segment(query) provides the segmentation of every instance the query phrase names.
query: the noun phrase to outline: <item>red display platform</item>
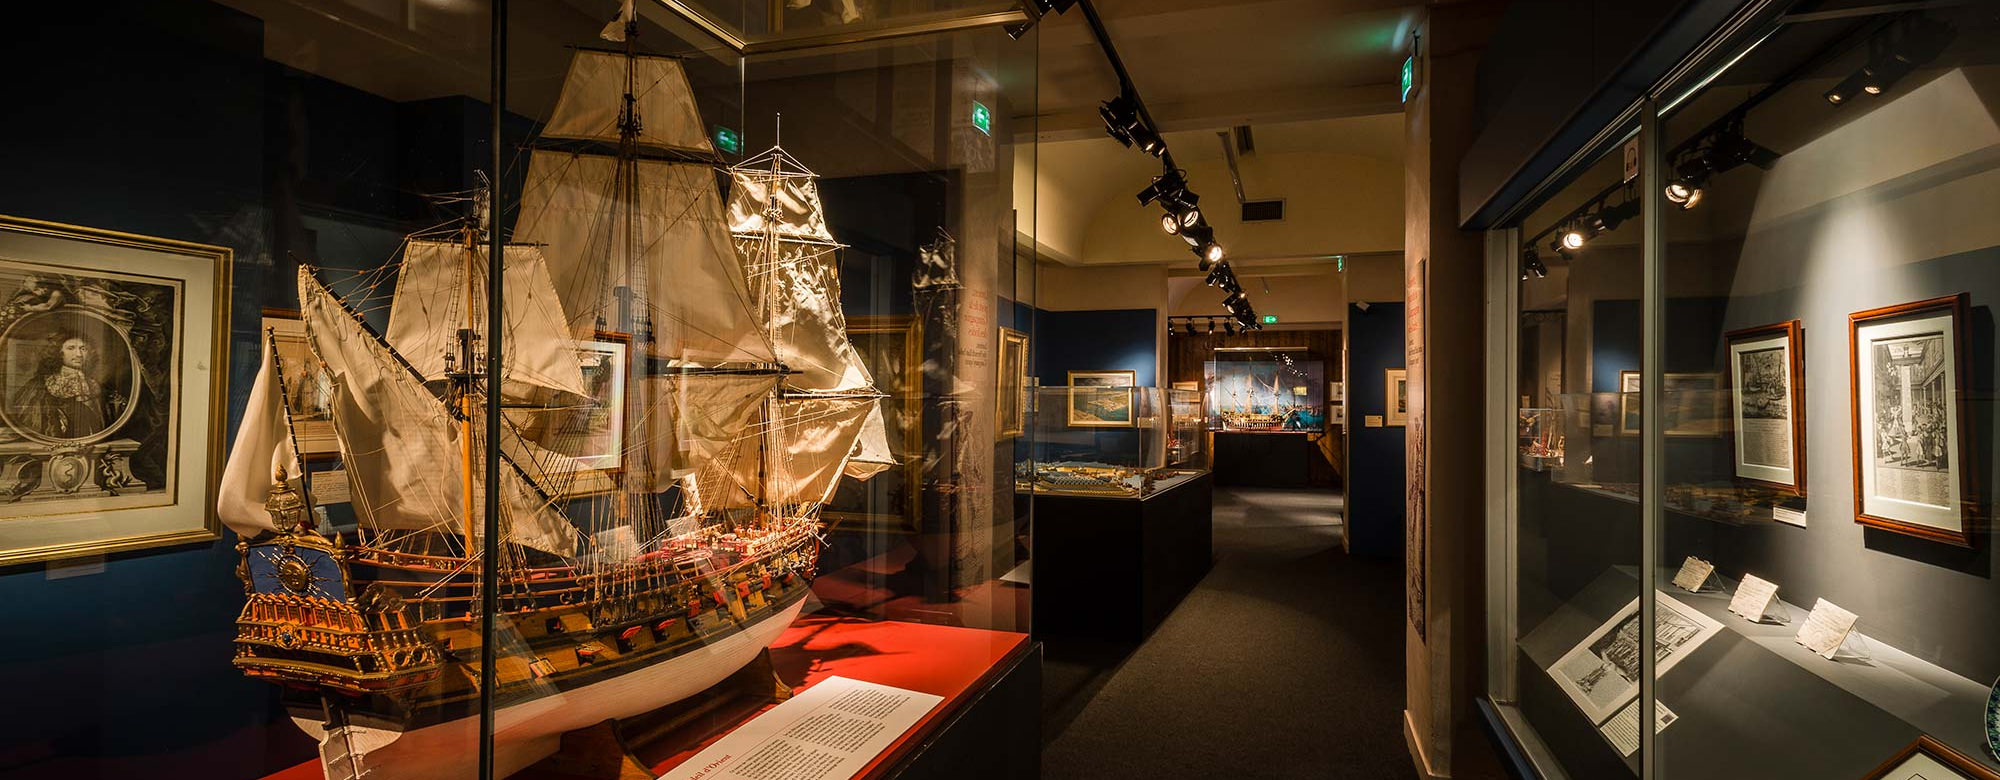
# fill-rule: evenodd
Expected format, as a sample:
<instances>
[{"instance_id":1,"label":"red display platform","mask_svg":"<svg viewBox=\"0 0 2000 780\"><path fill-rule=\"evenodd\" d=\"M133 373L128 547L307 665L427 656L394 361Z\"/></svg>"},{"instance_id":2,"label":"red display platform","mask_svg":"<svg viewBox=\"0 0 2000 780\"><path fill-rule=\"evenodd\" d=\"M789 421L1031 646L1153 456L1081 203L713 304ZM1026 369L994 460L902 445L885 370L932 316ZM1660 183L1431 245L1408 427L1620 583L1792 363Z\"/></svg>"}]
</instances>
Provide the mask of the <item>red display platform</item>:
<instances>
[{"instance_id":1,"label":"red display platform","mask_svg":"<svg viewBox=\"0 0 2000 780\"><path fill-rule=\"evenodd\" d=\"M829 677L838 676L942 696L945 700L859 775L864 778L878 777L918 746L966 702L1001 675L1031 646L1027 634L895 621L871 621L807 615L793 624L770 649L773 665L782 681L800 690ZM767 703L754 708L737 708L666 735L650 744L632 746L636 754L657 776L689 759L702 749L775 704ZM318 761L311 761L269 776L266 780L317 780L322 777ZM516 780L553 780L561 776L540 771L539 765L513 775Z\"/></svg>"}]
</instances>

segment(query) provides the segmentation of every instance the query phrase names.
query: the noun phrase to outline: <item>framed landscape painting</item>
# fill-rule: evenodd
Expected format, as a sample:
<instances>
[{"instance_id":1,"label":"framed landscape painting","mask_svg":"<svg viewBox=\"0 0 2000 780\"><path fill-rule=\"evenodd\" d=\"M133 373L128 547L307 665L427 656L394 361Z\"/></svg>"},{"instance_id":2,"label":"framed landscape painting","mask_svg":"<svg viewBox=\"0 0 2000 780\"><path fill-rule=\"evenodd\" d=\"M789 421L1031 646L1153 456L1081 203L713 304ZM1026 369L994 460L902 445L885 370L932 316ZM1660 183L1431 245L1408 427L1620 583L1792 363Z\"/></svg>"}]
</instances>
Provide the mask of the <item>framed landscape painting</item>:
<instances>
[{"instance_id":1,"label":"framed landscape painting","mask_svg":"<svg viewBox=\"0 0 2000 780\"><path fill-rule=\"evenodd\" d=\"M1850 314L1850 367L1856 521L1861 524L1961 546L1971 546L1971 528L1977 512L1971 473L1966 467L1967 439L1964 336L1969 297L1963 293Z\"/></svg>"},{"instance_id":2,"label":"framed landscape painting","mask_svg":"<svg viewBox=\"0 0 2000 780\"><path fill-rule=\"evenodd\" d=\"M1066 419L1067 424L1073 427L1131 427L1135 425L1133 388L1136 384L1136 372L1131 370L1068 371L1067 382L1070 387Z\"/></svg>"},{"instance_id":3,"label":"framed landscape painting","mask_svg":"<svg viewBox=\"0 0 2000 780\"><path fill-rule=\"evenodd\" d=\"M213 509L222 443L226 383L229 249L0 216L0 399L0 566L215 539L220 531Z\"/></svg>"}]
</instances>

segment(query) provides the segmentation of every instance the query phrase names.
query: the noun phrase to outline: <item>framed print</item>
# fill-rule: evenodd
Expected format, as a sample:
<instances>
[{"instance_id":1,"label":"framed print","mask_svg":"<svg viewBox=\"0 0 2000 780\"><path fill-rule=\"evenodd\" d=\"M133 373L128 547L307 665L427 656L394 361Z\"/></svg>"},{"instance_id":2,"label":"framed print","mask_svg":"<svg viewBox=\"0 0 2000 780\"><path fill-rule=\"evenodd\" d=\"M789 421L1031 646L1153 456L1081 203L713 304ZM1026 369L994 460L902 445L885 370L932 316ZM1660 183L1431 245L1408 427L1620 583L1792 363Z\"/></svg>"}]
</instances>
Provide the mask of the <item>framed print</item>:
<instances>
[{"instance_id":1,"label":"framed print","mask_svg":"<svg viewBox=\"0 0 2000 780\"><path fill-rule=\"evenodd\" d=\"M889 397L883 400L885 434L899 467L886 470L866 481L839 479L832 498L821 514L831 531L856 530L909 534L919 531L922 515L923 458L911 455L923 452L922 320L906 315L856 315L847 317L847 336L875 380L875 386Z\"/></svg>"},{"instance_id":2,"label":"framed print","mask_svg":"<svg viewBox=\"0 0 2000 780\"><path fill-rule=\"evenodd\" d=\"M1734 474L1740 480L1803 496L1806 482L1802 331L1797 319L1727 333L1731 395L1730 423L1733 432Z\"/></svg>"},{"instance_id":3,"label":"framed print","mask_svg":"<svg viewBox=\"0 0 2000 780\"><path fill-rule=\"evenodd\" d=\"M1619 435L1638 436L1642 431L1643 415L1640 402L1642 387L1640 371L1623 369L1619 373L1618 430Z\"/></svg>"},{"instance_id":4,"label":"framed print","mask_svg":"<svg viewBox=\"0 0 2000 780\"><path fill-rule=\"evenodd\" d=\"M228 335L229 249L0 216L0 405L0 544L0 566L216 539L220 529L214 510L222 450Z\"/></svg>"},{"instance_id":5,"label":"framed print","mask_svg":"<svg viewBox=\"0 0 2000 780\"><path fill-rule=\"evenodd\" d=\"M995 399L996 415L996 438L1003 440L1021 436L1025 427L1025 401L1027 366L1030 352L1028 335L1002 326L1000 333L1000 358Z\"/></svg>"},{"instance_id":6,"label":"framed print","mask_svg":"<svg viewBox=\"0 0 2000 780\"><path fill-rule=\"evenodd\" d=\"M262 329L273 341L284 379L283 387L289 418L299 451L304 456L339 452L339 444L333 424L333 381L330 373L308 346L304 324L297 311L266 308L263 312Z\"/></svg>"},{"instance_id":7,"label":"framed print","mask_svg":"<svg viewBox=\"0 0 2000 780\"><path fill-rule=\"evenodd\" d=\"M1066 375L1069 388L1066 422L1071 427L1131 427L1135 425L1133 388L1136 384L1136 372L1131 370L1096 370L1092 371L1071 371Z\"/></svg>"},{"instance_id":8,"label":"framed print","mask_svg":"<svg viewBox=\"0 0 2000 780\"><path fill-rule=\"evenodd\" d=\"M312 505L324 515L325 521L321 529L333 532L350 532L358 527L358 517L351 502L351 487L342 457L338 452L305 454L301 460L301 466L309 477L307 488Z\"/></svg>"},{"instance_id":9,"label":"framed print","mask_svg":"<svg viewBox=\"0 0 2000 780\"><path fill-rule=\"evenodd\" d=\"M1865 776L1862 780L2000 780L2000 775L1929 736L1920 736L1917 740L1904 748L1895 756Z\"/></svg>"},{"instance_id":10,"label":"framed print","mask_svg":"<svg viewBox=\"0 0 2000 780\"><path fill-rule=\"evenodd\" d=\"M1858 312L1850 315L1850 367L1856 521L1861 524L1967 547L1971 546L1971 521L1977 516L1971 470L1967 468L1963 336L1969 296L1961 294Z\"/></svg>"},{"instance_id":11,"label":"framed print","mask_svg":"<svg viewBox=\"0 0 2000 780\"><path fill-rule=\"evenodd\" d=\"M1407 368L1385 369L1385 426L1396 427L1407 425L1409 407L1407 373Z\"/></svg>"},{"instance_id":12,"label":"framed print","mask_svg":"<svg viewBox=\"0 0 2000 780\"><path fill-rule=\"evenodd\" d=\"M562 452L571 453L582 470L565 493L566 498L610 491L624 468L626 400L630 362L630 335L599 331L595 338L576 342L577 358L584 388L591 402L562 413L550 435L562 443Z\"/></svg>"}]
</instances>

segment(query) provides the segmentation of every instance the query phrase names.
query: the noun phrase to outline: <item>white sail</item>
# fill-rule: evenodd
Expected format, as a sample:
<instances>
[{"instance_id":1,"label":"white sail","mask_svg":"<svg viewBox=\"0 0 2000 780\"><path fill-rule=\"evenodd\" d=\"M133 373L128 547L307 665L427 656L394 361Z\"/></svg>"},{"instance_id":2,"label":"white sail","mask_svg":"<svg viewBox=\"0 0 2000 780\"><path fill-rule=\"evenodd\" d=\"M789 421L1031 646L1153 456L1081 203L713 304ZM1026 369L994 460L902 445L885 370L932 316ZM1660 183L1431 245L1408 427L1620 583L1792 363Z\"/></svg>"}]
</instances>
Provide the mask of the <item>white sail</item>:
<instances>
[{"instance_id":1,"label":"white sail","mask_svg":"<svg viewBox=\"0 0 2000 780\"><path fill-rule=\"evenodd\" d=\"M878 399L871 396L853 397L784 397L772 400L766 408L775 410L775 431L767 431L766 440L782 442L773 456L766 459L758 448L743 447L734 463L734 480L744 488L727 496L726 506L747 505L746 495L760 495L766 505L814 505L826 503L854 453L871 408L877 407Z\"/></svg>"},{"instance_id":2,"label":"white sail","mask_svg":"<svg viewBox=\"0 0 2000 780\"><path fill-rule=\"evenodd\" d=\"M548 138L576 139L615 143L622 137L619 123L625 100L629 69L640 129L636 139L639 143L707 156L714 153L681 63L670 57L625 54L582 49L573 57L556 106L541 136Z\"/></svg>"},{"instance_id":3,"label":"white sail","mask_svg":"<svg viewBox=\"0 0 2000 780\"><path fill-rule=\"evenodd\" d=\"M898 463L887 439L886 423L881 401L877 401L870 408L861 430L855 454L848 460L843 471L847 476L864 481Z\"/></svg>"},{"instance_id":4,"label":"white sail","mask_svg":"<svg viewBox=\"0 0 2000 780\"><path fill-rule=\"evenodd\" d=\"M713 170L704 166L648 160L632 161L636 201L624 196L617 158L536 150L531 160L515 239L542 244L573 333L593 326L596 321L617 324L622 304L617 291L626 287L652 318L654 352L685 364L768 363L775 359L749 306L749 295L725 228Z\"/></svg>"},{"instance_id":5,"label":"white sail","mask_svg":"<svg viewBox=\"0 0 2000 780\"><path fill-rule=\"evenodd\" d=\"M794 391L849 394L875 392L872 377L847 337L844 315L839 304L836 272L831 255L822 248L788 242L776 242L774 260L760 260L768 254L761 239L739 236L737 245L746 267L746 274L752 277L753 299L766 314L772 345L779 359L790 371L784 385ZM763 301L767 294L772 299L767 306Z\"/></svg>"},{"instance_id":6,"label":"white sail","mask_svg":"<svg viewBox=\"0 0 2000 780\"><path fill-rule=\"evenodd\" d=\"M692 479L700 469L733 462L739 451L756 449L755 417L763 402L773 393L777 379L775 375L720 375L659 376L646 380L649 418L635 423L633 430L644 434L647 449L639 483L650 492L664 491L676 483Z\"/></svg>"},{"instance_id":7,"label":"white sail","mask_svg":"<svg viewBox=\"0 0 2000 780\"><path fill-rule=\"evenodd\" d=\"M299 478L301 471L290 437L279 385L281 374L269 335L262 338L262 358L235 441L232 445L218 487L217 510L219 518L240 536L248 538L275 528L266 506L279 468L293 479Z\"/></svg>"},{"instance_id":8,"label":"white sail","mask_svg":"<svg viewBox=\"0 0 2000 780\"><path fill-rule=\"evenodd\" d=\"M486 246L434 241L409 241L397 278L386 339L427 381L445 381L447 356L458 351L457 329L470 327L482 341L486 334ZM537 246L509 245L504 253L503 397L511 401L536 399L550 389L582 396L585 391L573 341L545 259ZM467 317L468 291L473 312Z\"/></svg>"},{"instance_id":9,"label":"white sail","mask_svg":"<svg viewBox=\"0 0 2000 780\"><path fill-rule=\"evenodd\" d=\"M310 342L335 381L334 423L354 493L353 502L364 523L375 529L459 531L464 521L463 468L459 440L459 424L417 375L313 278L311 268L299 269L299 299ZM502 522L508 540L560 555L572 554L576 532L509 464L501 464Z\"/></svg>"},{"instance_id":10,"label":"white sail","mask_svg":"<svg viewBox=\"0 0 2000 780\"><path fill-rule=\"evenodd\" d=\"M781 172L773 174L766 164L753 160L731 169L732 187L728 205L730 231L739 236L764 236L767 228L781 238L836 244L827 228L815 178L810 174ZM774 209L777 213L774 219L767 215Z\"/></svg>"}]
</instances>

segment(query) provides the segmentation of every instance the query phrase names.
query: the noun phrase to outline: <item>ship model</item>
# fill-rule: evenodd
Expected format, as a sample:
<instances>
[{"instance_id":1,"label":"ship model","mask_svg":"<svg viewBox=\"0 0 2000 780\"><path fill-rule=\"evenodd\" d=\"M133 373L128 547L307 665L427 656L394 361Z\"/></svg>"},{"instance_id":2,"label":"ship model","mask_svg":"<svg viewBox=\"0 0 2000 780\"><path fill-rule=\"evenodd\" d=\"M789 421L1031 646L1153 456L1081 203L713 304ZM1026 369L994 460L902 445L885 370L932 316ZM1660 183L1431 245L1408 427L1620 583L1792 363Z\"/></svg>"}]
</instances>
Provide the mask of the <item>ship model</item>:
<instances>
[{"instance_id":1,"label":"ship model","mask_svg":"<svg viewBox=\"0 0 2000 780\"><path fill-rule=\"evenodd\" d=\"M833 253L813 174L780 148L721 170L678 60L635 53L630 10L606 31L624 50L577 50L553 115L533 147L518 218L501 258L489 257L482 192L460 223L409 237L393 265L362 276L338 296L312 267L301 267L297 287L310 357L330 379L317 387L290 387L274 336L266 334L262 364L224 474L219 512L238 535L247 599L237 623L234 665L248 676L277 683L295 723L317 741L329 780L472 777L477 767L482 641L494 641L494 769L504 777L555 751L562 733L648 712L698 693L746 667L795 620L806 600L820 545L818 513L843 475L862 479L890 465L877 390L846 336ZM359 528L330 536L301 474L290 400L305 391L327 398ZM631 365L618 389L580 367L584 341L628 341ZM485 284L495 261L504 280L503 343L488 350ZM499 503L498 560L482 560L487 493ZM386 332L373 330L355 301L376 303L394 275ZM486 567L494 568L498 613L479 613ZM498 441L485 440L489 395L504 407ZM499 355L501 386L486 384L488 355ZM487 458L498 458L498 483L485 484ZM617 440L610 466L598 446ZM604 397L624 398L614 415Z\"/></svg>"}]
</instances>

